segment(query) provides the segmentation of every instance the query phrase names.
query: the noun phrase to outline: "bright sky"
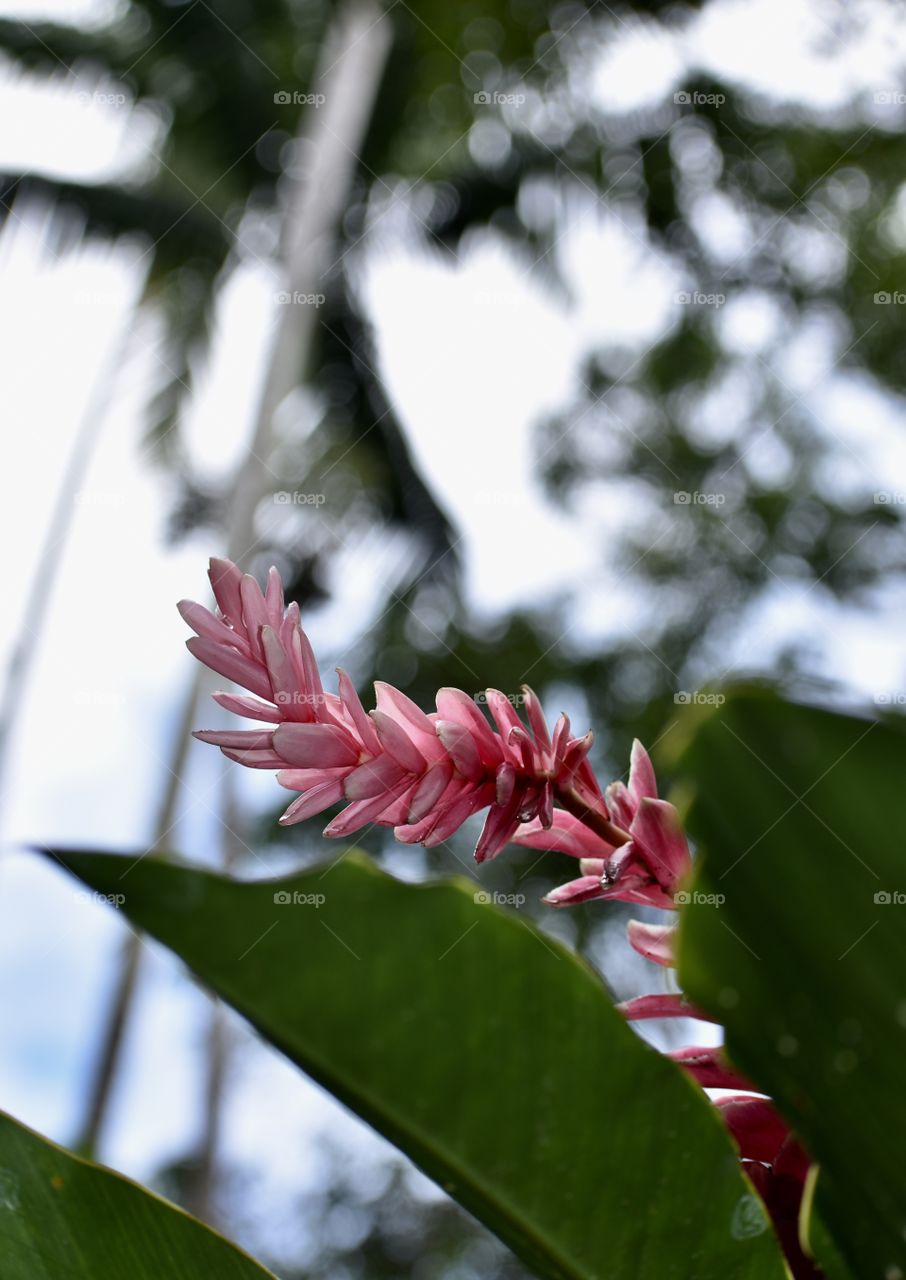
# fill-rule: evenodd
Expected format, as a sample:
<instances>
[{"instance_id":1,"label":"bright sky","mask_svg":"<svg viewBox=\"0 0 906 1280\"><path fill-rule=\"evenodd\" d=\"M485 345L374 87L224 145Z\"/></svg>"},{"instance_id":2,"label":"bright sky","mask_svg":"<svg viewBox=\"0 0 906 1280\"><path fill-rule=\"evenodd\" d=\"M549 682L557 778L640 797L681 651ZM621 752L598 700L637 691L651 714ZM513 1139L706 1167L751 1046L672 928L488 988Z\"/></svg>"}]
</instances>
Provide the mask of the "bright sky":
<instances>
[{"instance_id":1,"label":"bright sky","mask_svg":"<svg viewBox=\"0 0 906 1280\"><path fill-rule=\"evenodd\" d=\"M142 453L139 418L156 360L153 336L122 353L140 261L94 247L56 257L47 245L48 212L19 206L0 237L0 344L7 423L1 445L0 544L8 549L0 646L7 653L23 621L20 611L74 438L102 385L111 392L86 475L72 495L74 515L20 719L2 829L8 839L135 846L148 840L151 818L148 777L158 786L170 722L189 672L175 600L203 596L207 547L197 537L174 550L161 543L168 486ZM376 326L380 365L417 459L462 533L472 607L489 615L589 577L593 545L628 514L588 500L567 517L546 504L534 476L534 431L542 417L568 403L577 391L579 361L596 344L617 343L639 355L673 318L676 292L686 283L647 247L643 231L576 196L556 255L570 298L554 297L533 267L490 236L474 237L454 260L411 242L364 260L359 286ZM576 69L577 91L589 88L603 106L626 111L673 88L687 65L719 68L741 85L784 98L796 93L805 108L840 106L855 97L890 126L903 122L903 106L874 103L872 95L901 84L906 56L906 12L880 4L815 6L806 0L716 0L678 39L655 38L646 23L626 25L603 58ZM6 1045L0 1063L0 1099L12 1112L59 1139L69 1136L98 1016L98 997L121 933L109 910L78 899L74 887L25 853L4 856L0 900L0 994ZM198 1105L197 1058L200 1000L167 957L156 955L107 1158L140 1178L183 1148ZM0 164L79 176L100 175L137 156L157 125L151 116L74 100L77 86L39 90L7 71L0 76ZM190 442L196 461L213 474L240 457L272 315L273 279L252 265L236 275L222 306L212 364L191 419ZM869 696L905 685L897 632L866 616L842 616L817 600L777 591L750 621L737 656L764 654L795 629L834 637L826 666ZM904 471L903 412L862 381L831 374L826 342L790 352L785 373L842 441L842 456L858 455L868 489ZM312 1177L309 1138L338 1113L274 1056L257 1050L252 1067L242 1067L230 1109L229 1149L253 1160L266 1131L290 1167L269 1170L272 1179ZM381 548L368 546L337 575L338 598L311 622L316 647L336 655L369 618ZM591 644L640 603L599 577L594 597L577 601L576 638ZM751 297L725 313L727 341L744 352L769 342L775 321L763 299ZM221 763L202 747L192 773L193 856ZM703 210L732 253L735 233L726 209ZM140 1100L161 1093L170 1100L148 1117ZM891 616L903 601L887 600L878 616ZM866 19L853 37L847 12ZM72 0L57 0L62 15L72 16ZM275 795L269 778L254 783Z\"/></svg>"}]
</instances>

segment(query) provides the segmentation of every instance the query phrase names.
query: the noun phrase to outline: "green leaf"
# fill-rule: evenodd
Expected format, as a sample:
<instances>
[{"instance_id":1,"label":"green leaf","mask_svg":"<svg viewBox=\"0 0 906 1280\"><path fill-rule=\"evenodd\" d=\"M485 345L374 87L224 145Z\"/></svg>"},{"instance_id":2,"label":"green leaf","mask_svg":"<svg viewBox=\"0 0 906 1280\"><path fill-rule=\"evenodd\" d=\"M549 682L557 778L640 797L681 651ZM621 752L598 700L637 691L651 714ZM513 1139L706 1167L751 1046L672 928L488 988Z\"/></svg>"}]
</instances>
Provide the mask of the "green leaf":
<instances>
[{"instance_id":1,"label":"green leaf","mask_svg":"<svg viewBox=\"0 0 906 1280\"><path fill-rule=\"evenodd\" d=\"M223 1280L273 1280L272 1274L214 1232L179 1209L119 1175L74 1156L0 1112L0 1272L4 1280L142 1280L194 1280L208 1276Z\"/></svg>"},{"instance_id":2,"label":"green leaf","mask_svg":"<svg viewBox=\"0 0 906 1280\"><path fill-rule=\"evenodd\" d=\"M248 1018L262 1034L406 1153L521 1256L541 1277L632 1277L636 1280L780 1279L784 1274L776 1243L737 1165L731 1146L707 1100L674 1066L639 1040L613 1008L600 981L576 956L515 916L477 901L473 886L460 881L414 887L397 882L354 853L335 865L277 882L242 883L159 860L71 852L54 855L100 895L124 895L123 913L181 956L200 978Z\"/></svg>"},{"instance_id":3,"label":"green leaf","mask_svg":"<svg viewBox=\"0 0 906 1280\"><path fill-rule=\"evenodd\" d=\"M906 1109L903 1104L903 1068L906 1032L906 738L899 727L787 703L769 693L748 690L732 695L722 709L697 721L679 760L679 772L695 786L687 821L704 854L694 888L699 896L682 914L679 976L691 999L720 1016L726 1025L728 1049L737 1065L776 1101L821 1167L814 1202L827 1230L856 1275L891 1280L906 1276ZM826 1269L837 1274L840 1267L825 1255ZM706 895L722 895L715 906Z\"/></svg>"}]
</instances>

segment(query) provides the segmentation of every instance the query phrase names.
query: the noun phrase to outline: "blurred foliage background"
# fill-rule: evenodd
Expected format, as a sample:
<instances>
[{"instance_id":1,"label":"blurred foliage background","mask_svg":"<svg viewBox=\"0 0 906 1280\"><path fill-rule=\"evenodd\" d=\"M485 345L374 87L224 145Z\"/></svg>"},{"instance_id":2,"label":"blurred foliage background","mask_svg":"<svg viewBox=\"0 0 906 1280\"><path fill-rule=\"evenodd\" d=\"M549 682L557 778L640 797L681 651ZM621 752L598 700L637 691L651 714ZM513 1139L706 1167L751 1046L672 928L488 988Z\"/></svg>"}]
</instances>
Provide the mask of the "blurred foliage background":
<instances>
[{"instance_id":1,"label":"blurred foliage background","mask_svg":"<svg viewBox=\"0 0 906 1280\"><path fill-rule=\"evenodd\" d=\"M274 561L308 615L331 598L332 564L343 551L377 538L397 539L398 555L381 603L347 660L361 687L379 676L403 687L422 706L447 684L515 693L525 678L555 713L563 706L596 729L596 757L604 776L620 776L632 737L657 742L678 699L741 669L755 669L798 689L848 696L842 683L835 691L817 659L821 615L801 604L870 612L902 586L901 504L878 498L875 463L900 427L906 376L897 298L906 291L905 78L843 84L845 63L870 26L901 19L887 6L828 6L823 54L838 61L842 87L835 100L809 102L808 85L775 94L697 62L695 5L473 0L460 6L400 0L368 19L391 25L380 85L352 165L351 194L333 228L329 264L317 287L325 298L294 380L304 394L284 398L255 516L255 544L246 567L258 572ZM10 16L0 23L7 72L57 83L70 75L96 95L124 93L135 128L144 130L142 155L123 171L83 183L31 169L3 173L4 209L13 217L38 200L50 202L56 235L136 244L150 268L141 305L157 324L161 371L146 413L173 540L205 537L213 551L225 546L238 475L214 484L193 458L183 430L230 275L250 261L283 275L293 193L325 143L305 96L315 94L354 5L313 0L128 0L79 25ZM444 494L420 469L407 427L384 377L365 287L369 258L404 243L455 264L459 252L489 236L529 266L559 305L571 306L571 272L582 271L582 229L593 223L633 251L641 286L652 271L671 280L673 304L654 323L609 316L609 335L589 342L576 372L575 395L555 413L542 412L532 428L538 490L556 510L588 520L588 541L599 567L579 590L567 577L556 595L493 617L471 610L458 531ZM243 1169L218 1168L209 1215L239 1232L286 1279L521 1275L516 1264L458 1209L440 1198L427 1199L397 1162L354 1171L324 1151L323 1191L298 1205L299 1226L283 1253L269 1252L267 1222L247 1221ZM504 857L483 876L483 885L525 897L524 911L571 869L556 855ZM246 815L249 842L273 844L295 863L323 858L322 819L294 828L289 836L275 825L279 810ZM544 921L600 962L619 915L586 909ZM821 412L820 395L857 388L861 401L883 404L883 430ZM469 844L465 836L432 855L406 850L408 876L448 870L452 856L468 875ZM599 88L626 48L641 49L623 102ZM160 1187L190 1204L194 1155L160 1173ZM761 644L764 614L787 610L805 620L775 645ZM359 842L399 871L400 853L375 828ZM574 639L575 616L590 607L602 625L595 643ZM325 493L323 507L273 503L281 491ZM663 75L656 54L686 40L686 61ZM506 474L482 479L508 520ZM637 991L642 972L608 964L608 978ZM521 530L526 558L540 554L530 525ZM564 257L564 244L577 236L579 264Z\"/></svg>"}]
</instances>

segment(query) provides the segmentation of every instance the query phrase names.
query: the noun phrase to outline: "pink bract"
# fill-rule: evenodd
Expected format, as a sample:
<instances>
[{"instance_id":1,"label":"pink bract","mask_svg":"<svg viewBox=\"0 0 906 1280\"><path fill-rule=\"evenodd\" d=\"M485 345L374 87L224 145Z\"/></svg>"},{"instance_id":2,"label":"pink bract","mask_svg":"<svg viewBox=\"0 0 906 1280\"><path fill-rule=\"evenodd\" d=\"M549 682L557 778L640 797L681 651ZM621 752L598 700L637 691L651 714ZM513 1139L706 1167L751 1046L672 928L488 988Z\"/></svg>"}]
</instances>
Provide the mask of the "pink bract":
<instances>
[{"instance_id":1,"label":"pink bract","mask_svg":"<svg viewBox=\"0 0 906 1280\"><path fill-rule=\"evenodd\" d=\"M475 852L478 862L496 856L521 825L535 821L541 830L554 827L556 798L575 795L606 824L609 812L587 759L592 737L572 737L568 718L562 714L550 732L536 695L526 686L522 694L528 725L522 721L509 697L493 689L484 694L493 723L487 720L471 696L448 687L437 693L436 712L426 714L392 685L376 683L376 708L367 714L346 672L338 671L338 693L326 692L296 604L285 609L281 579L271 568L265 590L230 561L214 559L209 574L219 612L185 601L178 608L196 634L186 645L200 661L256 696L250 697L224 692L213 695L221 706L265 725L256 729L199 731L195 737L220 747L226 756L250 767L277 770L280 784L300 794L280 820L286 824L297 823L345 800L347 806L327 825L324 835L343 838L369 824L393 827L399 841L434 846L449 838L473 813L489 809Z\"/></svg>"}]
</instances>

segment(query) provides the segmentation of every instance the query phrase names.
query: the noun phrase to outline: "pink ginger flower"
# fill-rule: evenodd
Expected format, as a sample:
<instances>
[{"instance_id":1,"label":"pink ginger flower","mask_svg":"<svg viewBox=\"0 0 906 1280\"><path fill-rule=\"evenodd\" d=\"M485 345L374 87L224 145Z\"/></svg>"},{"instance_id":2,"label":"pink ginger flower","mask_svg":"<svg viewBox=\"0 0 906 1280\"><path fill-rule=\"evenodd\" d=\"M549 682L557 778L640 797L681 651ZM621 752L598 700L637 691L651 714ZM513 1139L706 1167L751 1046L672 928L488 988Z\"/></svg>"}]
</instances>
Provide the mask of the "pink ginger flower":
<instances>
[{"instance_id":1,"label":"pink ginger flower","mask_svg":"<svg viewBox=\"0 0 906 1280\"><path fill-rule=\"evenodd\" d=\"M523 825L515 834L514 843L538 849L556 850L578 858L582 875L548 894L545 900L552 905L563 906L598 899L611 899L675 910L677 886L691 869L691 859L674 805L659 799L652 761L638 739L633 744L628 786L614 781L604 793L605 806L612 823L611 839L606 839L569 812L556 812L551 828L546 831L536 822Z\"/></svg>"},{"instance_id":2,"label":"pink ginger flower","mask_svg":"<svg viewBox=\"0 0 906 1280\"><path fill-rule=\"evenodd\" d=\"M638 739L633 744L628 785L615 781L606 790L603 801L611 823L610 839L606 839L568 811L555 811L550 829L545 830L537 820L519 827L512 842L533 848L560 851L579 859L580 876L547 894L545 901L559 907L600 899L622 901L676 911L678 886L691 870L691 858L675 807L658 798L656 779L650 757ZM631 945L643 955L661 965L673 966L673 927L630 921L626 931Z\"/></svg>"},{"instance_id":3,"label":"pink ginger flower","mask_svg":"<svg viewBox=\"0 0 906 1280\"><path fill-rule=\"evenodd\" d=\"M279 783L298 794L281 819L285 825L301 821L345 800L346 806L324 829L327 836L346 836L368 824L392 826L399 841L434 846L449 838L476 811L489 810L475 853L478 862L495 856L508 842L576 857L581 875L547 894L546 902L559 907L595 900L617 900L675 911L685 901L677 888L691 870L691 857L675 808L659 798L652 763L639 741L633 744L628 785L615 781L603 793L587 760L593 736L573 737L565 714L550 732L536 696L524 686L527 727L503 692L486 691L493 726L466 693L449 687L438 692L435 712L426 714L392 685L376 682L376 708L367 714L346 672L338 669L338 693L324 692L318 666L295 603L285 609L280 575L271 568L265 590L228 560L212 560L209 574L219 612L185 601L178 608L196 635L187 642L191 652L207 666L252 694L214 693L221 707L265 726L249 730L200 731L194 736L219 746L226 756L250 767L278 770ZM738 1091L715 1103L739 1150L740 1162L762 1195L797 1280L816 1280L819 1274L799 1246L797 1224L809 1158L770 1102L729 1062L722 1049L692 1045L667 1055L702 1087ZM714 1022L678 993L641 996L617 1006L629 1021L676 1016ZM626 935L636 951L661 966L674 966L674 926L629 921Z\"/></svg>"},{"instance_id":4,"label":"pink ginger flower","mask_svg":"<svg viewBox=\"0 0 906 1280\"><path fill-rule=\"evenodd\" d=\"M278 782L299 794L280 820L285 824L299 822L345 800L347 807L324 828L326 836L344 837L368 824L393 827L399 841L436 846L448 838L476 811L489 810L475 853L478 862L496 856L521 825L535 820L542 830L553 823L555 797L593 814L601 830L611 832L608 810L587 758L593 736L571 737L569 718L562 714L551 733L535 693L525 687L526 727L505 694L489 689L486 696L494 728L466 692L448 687L436 694L437 713L426 714L406 696L388 684L376 682L376 708L367 714L346 672L338 669L338 694L324 692L314 652L301 626L298 604L285 608L280 574L271 568L265 590L230 561L214 559L209 574L218 609L216 614L193 602L180 602L180 613L196 633L186 646L206 666L246 688L254 697L218 691L213 697L224 708L265 725L255 730L198 731L194 736L220 747L226 756L250 767L278 770Z\"/></svg>"}]
</instances>

